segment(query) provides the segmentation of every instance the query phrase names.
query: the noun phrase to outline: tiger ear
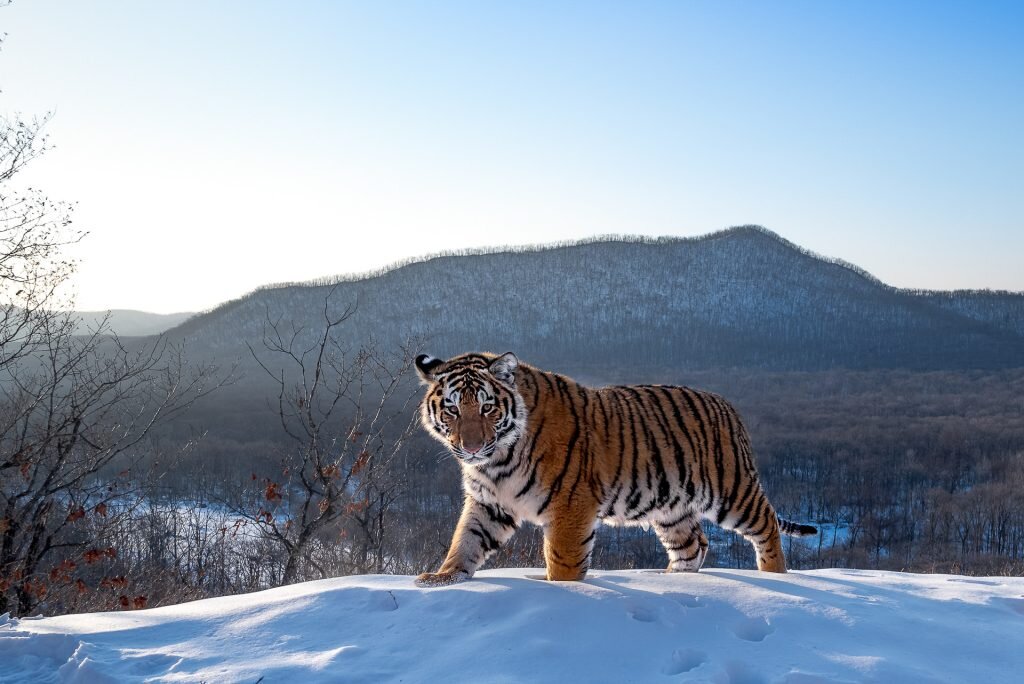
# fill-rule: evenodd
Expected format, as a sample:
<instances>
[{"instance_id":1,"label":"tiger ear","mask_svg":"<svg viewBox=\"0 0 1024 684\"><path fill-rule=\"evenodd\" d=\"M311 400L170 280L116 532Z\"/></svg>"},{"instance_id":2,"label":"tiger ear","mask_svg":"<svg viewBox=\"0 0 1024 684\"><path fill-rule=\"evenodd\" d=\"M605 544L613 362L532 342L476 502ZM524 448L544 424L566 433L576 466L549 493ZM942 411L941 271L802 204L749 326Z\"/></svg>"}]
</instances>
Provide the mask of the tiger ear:
<instances>
[{"instance_id":1,"label":"tiger ear","mask_svg":"<svg viewBox=\"0 0 1024 684\"><path fill-rule=\"evenodd\" d=\"M420 377L424 382L429 383L435 381L434 372L439 366L444 365L444 361L425 354L416 356L415 363L417 371Z\"/></svg>"},{"instance_id":2,"label":"tiger ear","mask_svg":"<svg viewBox=\"0 0 1024 684\"><path fill-rule=\"evenodd\" d=\"M515 380L514 375L518 367L519 363L518 359L513 352L508 352L495 359L489 364L488 369L493 376L501 382L507 384L513 384Z\"/></svg>"}]
</instances>

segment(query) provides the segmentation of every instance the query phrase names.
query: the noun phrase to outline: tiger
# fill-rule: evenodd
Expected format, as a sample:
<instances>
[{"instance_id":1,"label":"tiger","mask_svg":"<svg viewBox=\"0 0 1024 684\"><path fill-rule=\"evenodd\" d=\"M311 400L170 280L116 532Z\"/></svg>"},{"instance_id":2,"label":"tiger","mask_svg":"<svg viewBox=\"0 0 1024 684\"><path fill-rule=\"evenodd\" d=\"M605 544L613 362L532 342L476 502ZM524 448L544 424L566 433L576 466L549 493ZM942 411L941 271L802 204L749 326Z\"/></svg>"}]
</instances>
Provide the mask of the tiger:
<instances>
[{"instance_id":1,"label":"tiger","mask_svg":"<svg viewBox=\"0 0 1024 684\"><path fill-rule=\"evenodd\" d=\"M759 571L783 573L787 570L779 533L800 536L817 534L817 528L778 518L759 481L748 434L736 410L717 394L679 386L643 385L588 388L564 376L530 367L511 353L466 353L445 361L422 353L414 362L426 390L420 406L421 421L427 432L444 444L461 465L464 504L447 556L437 572L420 574L414 582L421 587L445 586L468 580L513 534L524 521L543 527L547 581L582 581L589 570L598 524L653 526L668 555L668 572L697 572L703 564L709 546L700 521L708 519L745 537L753 545Z\"/></svg>"}]
</instances>

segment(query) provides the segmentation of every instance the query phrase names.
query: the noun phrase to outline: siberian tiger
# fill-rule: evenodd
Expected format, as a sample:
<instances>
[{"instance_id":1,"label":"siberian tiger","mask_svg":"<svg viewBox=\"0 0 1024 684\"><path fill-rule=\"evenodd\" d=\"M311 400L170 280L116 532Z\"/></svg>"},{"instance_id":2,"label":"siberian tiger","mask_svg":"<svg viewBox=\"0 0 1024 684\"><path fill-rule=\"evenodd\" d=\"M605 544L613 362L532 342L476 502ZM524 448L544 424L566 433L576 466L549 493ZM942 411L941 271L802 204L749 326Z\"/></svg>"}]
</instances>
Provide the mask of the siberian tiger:
<instances>
[{"instance_id":1,"label":"siberian tiger","mask_svg":"<svg viewBox=\"0 0 1024 684\"><path fill-rule=\"evenodd\" d=\"M747 433L736 411L718 395L683 387L665 386L617 386L595 389L585 387L568 378L519 363L517 356L469 353L445 361L420 354L416 367L427 388L421 407L422 422L429 433L445 444L461 464L465 502L446 560L436 573L423 573L415 581L421 586L440 586L468 580L487 558L511 537L523 520L543 526L547 580L582 580L588 572L597 524L652 524L668 554L668 571L698 571L709 547L701 526L702 517L740 533L754 545L759 570L782 573L786 568L779 534L814 535L816 528L779 519L760 486Z\"/></svg>"}]
</instances>

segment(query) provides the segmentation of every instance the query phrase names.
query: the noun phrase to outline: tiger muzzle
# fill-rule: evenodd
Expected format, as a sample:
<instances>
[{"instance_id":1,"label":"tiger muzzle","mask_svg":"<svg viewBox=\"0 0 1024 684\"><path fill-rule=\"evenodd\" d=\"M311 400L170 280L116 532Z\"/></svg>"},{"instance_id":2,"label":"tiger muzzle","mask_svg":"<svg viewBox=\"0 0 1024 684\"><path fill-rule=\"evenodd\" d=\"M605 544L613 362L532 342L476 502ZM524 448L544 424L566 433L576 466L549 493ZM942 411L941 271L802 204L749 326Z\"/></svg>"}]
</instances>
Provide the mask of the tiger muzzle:
<instances>
[{"instance_id":1,"label":"tiger muzzle","mask_svg":"<svg viewBox=\"0 0 1024 684\"><path fill-rule=\"evenodd\" d=\"M484 447L485 439L483 426L478 420L464 425L458 436L458 445L461 450L468 454L477 454Z\"/></svg>"}]
</instances>

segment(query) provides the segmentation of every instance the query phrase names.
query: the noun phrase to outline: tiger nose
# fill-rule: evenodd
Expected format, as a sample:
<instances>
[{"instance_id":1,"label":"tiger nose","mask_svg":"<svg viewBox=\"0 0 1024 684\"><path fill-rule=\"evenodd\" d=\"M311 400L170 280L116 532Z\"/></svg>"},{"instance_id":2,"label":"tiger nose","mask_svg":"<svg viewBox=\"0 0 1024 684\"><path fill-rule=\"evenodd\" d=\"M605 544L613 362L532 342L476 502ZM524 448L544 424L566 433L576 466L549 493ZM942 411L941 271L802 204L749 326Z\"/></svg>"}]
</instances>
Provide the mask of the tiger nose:
<instances>
[{"instance_id":1,"label":"tiger nose","mask_svg":"<svg viewBox=\"0 0 1024 684\"><path fill-rule=\"evenodd\" d=\"M474 442L472 443L462 442L462 449L468 453L475 454L481 450L483 444Z\"/></svg>"}]
</instances>

